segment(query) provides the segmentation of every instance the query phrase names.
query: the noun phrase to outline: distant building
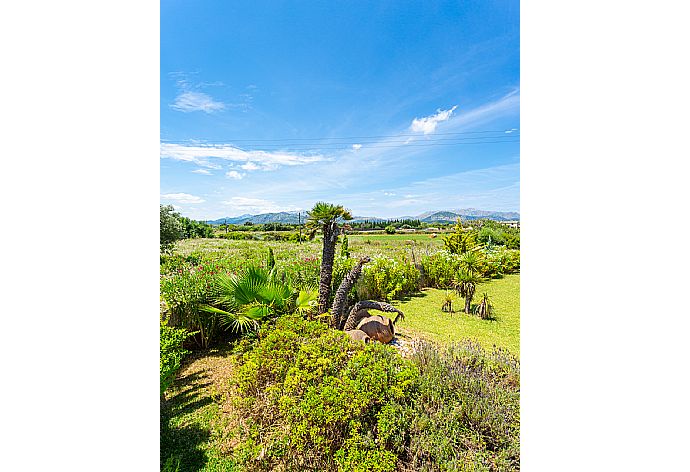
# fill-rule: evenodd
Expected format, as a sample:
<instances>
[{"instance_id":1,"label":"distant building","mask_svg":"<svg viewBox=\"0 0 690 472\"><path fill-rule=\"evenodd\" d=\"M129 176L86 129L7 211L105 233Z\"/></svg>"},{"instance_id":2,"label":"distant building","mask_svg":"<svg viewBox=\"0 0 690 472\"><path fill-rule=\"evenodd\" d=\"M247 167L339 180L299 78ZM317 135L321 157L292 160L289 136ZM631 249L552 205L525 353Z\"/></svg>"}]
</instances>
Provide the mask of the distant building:
<instances>
[{"instance_id":1,"label":"distant building","mask_svg":"<svg viewBox=\"0 0 690 472\"><path fill-rule=\"evenodd\" d=\"M508 226L512 228L520 228L520 222L516 220L512 220L514 221L500 221L501 224Z\"/></svg>"}]
</instances>

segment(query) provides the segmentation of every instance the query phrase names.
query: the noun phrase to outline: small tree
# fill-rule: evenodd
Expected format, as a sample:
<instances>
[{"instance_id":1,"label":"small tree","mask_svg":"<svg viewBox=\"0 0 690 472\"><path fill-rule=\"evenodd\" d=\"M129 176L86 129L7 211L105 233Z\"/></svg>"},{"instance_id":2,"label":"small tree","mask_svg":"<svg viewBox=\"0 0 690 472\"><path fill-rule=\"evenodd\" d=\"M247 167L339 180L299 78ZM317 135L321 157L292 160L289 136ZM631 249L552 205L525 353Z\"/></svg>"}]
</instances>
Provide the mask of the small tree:
<instances>
[{"instance_id":1,"label":"small tree","mask_svg":"<svg viewBox=\"0 0 690 472\"><path fill-rule=\"evenodd\" d=\"M184 237L184 227L180 219L179 213L175 212L173 207L170 205L160 205L160 251L163 253L167 253L171 252L176 242Z\"/></svg>"},{"instance_id":2,"label":"small tree","mask_svg":"<svg viewBox=\"0 0 690 472\"><path fill-rule=\"evenodd\" d=\"M448 235L443 238L445 248L453 254L462 254L473 249L477 246L477 231L473 230L463 230L461 219L459 217L454 228L454 232Z\"/></svg>"},{"instance_id":3,"label":"small tree","mask_svg":"<svg viewBox=\"0 0 690 472\"><path fill-rule=\"evenodd\" d=\"M393 225L389 225L385 227L384 231L388 234L395 234L396 230L394 226Z\"/></svg>"}]
</instances>

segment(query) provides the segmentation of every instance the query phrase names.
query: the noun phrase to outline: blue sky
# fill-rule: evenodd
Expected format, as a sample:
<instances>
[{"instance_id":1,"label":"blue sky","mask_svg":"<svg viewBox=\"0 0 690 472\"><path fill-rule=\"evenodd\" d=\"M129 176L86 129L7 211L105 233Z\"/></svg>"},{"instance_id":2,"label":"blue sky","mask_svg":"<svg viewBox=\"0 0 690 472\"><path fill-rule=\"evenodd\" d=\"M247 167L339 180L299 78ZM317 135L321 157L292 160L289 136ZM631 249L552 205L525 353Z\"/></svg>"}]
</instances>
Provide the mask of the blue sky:
<instances>
[{"instance_id":1,"label":"blue sky","mask_svg":"<svg viewBox=\"0 0 690 472\"><path fill-rule=\"evenodd\" d=\"M175 2L161 1L160 202L172 204L185 216L205 220L250 213L309 209L319 199L344 205L357 215L388 217L418 214L427 210L471 208L519 212L519 111L520 107L519 38L519 2L467 1L459 2L263 2L219 1Z\"/></svg>"}]
</instances>

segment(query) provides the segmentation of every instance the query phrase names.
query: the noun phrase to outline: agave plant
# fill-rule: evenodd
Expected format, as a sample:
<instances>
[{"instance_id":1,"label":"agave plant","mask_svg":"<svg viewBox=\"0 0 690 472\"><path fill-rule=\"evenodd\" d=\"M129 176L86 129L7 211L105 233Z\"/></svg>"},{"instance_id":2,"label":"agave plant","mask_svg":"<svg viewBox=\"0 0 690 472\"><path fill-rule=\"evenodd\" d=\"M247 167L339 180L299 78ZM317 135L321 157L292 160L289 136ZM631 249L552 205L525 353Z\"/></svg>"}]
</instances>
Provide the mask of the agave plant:
<instances>
[{"instance_id":1,"label":"agave plant","mask_svg":"<svg viewBox=\"0 0 690 472\"><path fill-rule=\"evenodd\" d=\"M474 314L479 316L483 319L489 319L493 318L494 309L493 304L489 298L487 293L483 293L482 301L475 307Z\"/></svg>"},{"instance_id":2,"label":"agave plant","mask_svg":"<svg viewBox=\"0 0 690 472\"><path fill-rule=\"evenodd\" d=\"M239 275L219 275L214 282L214 306L205 305L200 308L206 311L220 315L224 324L234 331L246 331L256 327L259 321L268 317L282 314L291 310L293 306L294 292L290 286L284 283L279 279L275 270L269 271L260 267L251 266Z\"/></svg>"},{"instance_id":3,"label":"agave plant","mask_svg":"<svg viewBox=\"0 0 690 472\"><path fill-rule=\"evenodd\" d=\"M465 304L464 311L467 315L471 313L471 303L476 290L476 285L481 282L481 278L473 272L463 271L457 276L455 283L455 287L459 295L465 299Z\"/></svg>"}]
</instances>

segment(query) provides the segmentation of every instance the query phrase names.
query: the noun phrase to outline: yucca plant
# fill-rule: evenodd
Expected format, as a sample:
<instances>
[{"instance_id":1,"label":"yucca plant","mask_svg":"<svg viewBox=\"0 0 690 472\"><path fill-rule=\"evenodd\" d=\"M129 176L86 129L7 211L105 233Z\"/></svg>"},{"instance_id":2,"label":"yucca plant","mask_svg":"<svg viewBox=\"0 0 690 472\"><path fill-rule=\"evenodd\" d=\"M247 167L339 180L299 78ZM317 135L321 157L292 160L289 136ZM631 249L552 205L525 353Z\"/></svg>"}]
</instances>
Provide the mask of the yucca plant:
<instances>
[{"instance_id":1,"label":"yucca plant","mask_svg":"<svg viewBox=\"0 0 690 472\"><path fill-rule=\"evenodd\" d=\"M205 305L201 307L202 310L220 315L224 325L235 331L246 331L257 327L258 322L268 317L284 314L290 311L293 305L294 292L290 286L280 281L275 270L269 271L260 267L251 266L239 275L218 275L214 282L213 291L213 301L215 306Z\"/></svg>"},{"instance_id":2,"label":"yucca plant","mask_svg":"<svg viewBox=\"0 0 690 472\"><path fill-rule=\"evenodd\" d=\"M493 304L489 298L487 293L483 293L482 301L475 307L474 314L478 316L483 319L489 319L493 318L494 309Z\"/></svg>"},{"instance_id":3,"label":"yucca plant","mask_svg":"<svg viewBox=\"0 0 690 472\"><path fill-rule=\"evenodd\" d=\"M465 299L465 304L464 311L467 315L471 313L471 303L476 290L476 285L481 282L481 278L473 272L461 271L456 278L455 283L455 288L459 295Z\"/></svg>"},{"instance_id":4,"label":"yucca plant","mask_svg":"<svg viewBox=\"0 0 690 472\"><path fill-rule=\"evenodd\" d=\"M443 300L444 302L441 308L442 311L452 313L453 311L452 307L453 297L451 291L447 290L446 289Z\"/></svg>"}]
</instances>

